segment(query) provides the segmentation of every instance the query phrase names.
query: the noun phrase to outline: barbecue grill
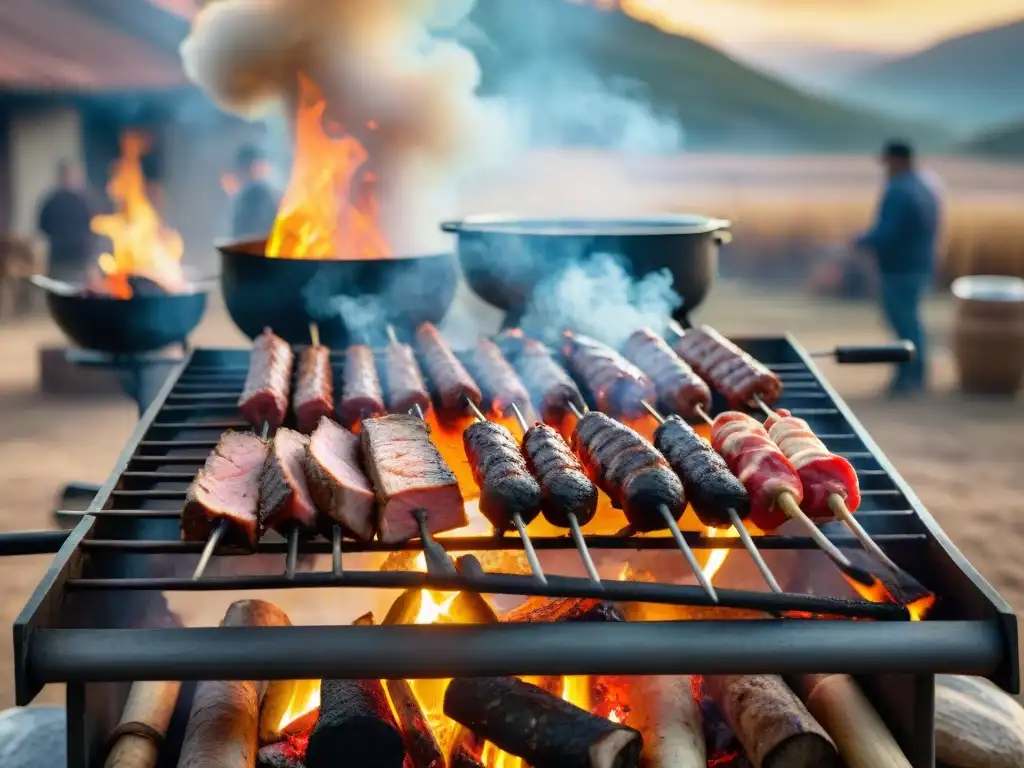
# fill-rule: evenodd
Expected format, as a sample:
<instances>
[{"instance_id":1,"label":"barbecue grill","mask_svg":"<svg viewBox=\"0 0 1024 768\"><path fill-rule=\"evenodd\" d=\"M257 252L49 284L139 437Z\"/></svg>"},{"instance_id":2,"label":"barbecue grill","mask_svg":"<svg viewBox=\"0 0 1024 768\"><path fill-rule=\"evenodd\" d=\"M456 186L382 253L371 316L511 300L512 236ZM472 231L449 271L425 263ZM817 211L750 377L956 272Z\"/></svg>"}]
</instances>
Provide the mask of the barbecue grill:
<instances>
[{"instance_id":1,"label":"barbecue grill","mask_svg":"<svg viewBox=\"0 0 1024 768\"><path fill-rule=\"evenodd\" d=\"M178 628L168 621L160 592L335 588L358 589L423 587L445 591L599 597L613 600L709 605L708 594L694 586L549 576L545 586L529 576L487 573L471 558L426 572L349 570L347 554L431 548L419 540L397 545L316 539L300 543L299 553L332 554L330 570L283 575L205 575L196 581L188 577L203 544L179 541L179 517L187 486L225 429L246 427L235 411L249 359L248 350L193 349L175 369L142 418L117 464L83 519L68 537L14 626L17 702L27 705L47 683L67 682L69 768L89 768L103 759L106 738L116 724L132 680L419 678L521 674L849 673L855 675L916 768L934 765L934 676L940 672L986 676L1011 693L1018 690L1017 627L1010 608L958 552L800 346L790 337L733 340L780 375L786 388L777 405L806 420L830 449L849 458L858 470L865 499L857 517L893 560L936 593L939 601L926 621L912 622L904 605L718 588L719 606L748 608L791 617L796 611L822 618L746 621L740 630L733 621L624 622L611 624L549 623L514 625L305 626L242 628ZM524 549L518 536L439 536L437 541L449 554ZM585 535L590 550L670 550L677 546L670 536L633 537ZM756 539L764 552L814 550L812 539L782 533ZM693 549L742 548L739 540L684 533ZM574 548L568 536L532 536L540 555ZM288 542L263 540L256 552L279 557L284 574ZM61 533L22 539L22 551L45 551ZM181 740L172 723L162 759L173 766ZM832 535L833 543L852 552L860 546L851 535ZM243 561L247 553L222 547L217 555ZM343 356L331 357L339 377ZM438 563L435 546L426 561Z\"/></svg>"}]
</instances>

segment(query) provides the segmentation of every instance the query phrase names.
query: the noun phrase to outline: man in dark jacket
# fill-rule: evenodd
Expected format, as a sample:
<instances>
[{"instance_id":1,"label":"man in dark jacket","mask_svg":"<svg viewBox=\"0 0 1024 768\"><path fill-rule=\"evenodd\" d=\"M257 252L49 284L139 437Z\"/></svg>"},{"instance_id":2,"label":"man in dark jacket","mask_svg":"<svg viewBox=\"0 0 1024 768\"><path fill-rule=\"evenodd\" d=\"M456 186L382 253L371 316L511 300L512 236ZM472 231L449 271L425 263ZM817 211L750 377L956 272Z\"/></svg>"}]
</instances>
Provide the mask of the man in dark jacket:
<instances>
[{"instance_id":1,"label":"man in dark jacket","mask_svg":"<svg viewBox=\"0 0 1024 768\"><path fill-rule=\"evenodd\" d=\"M238 191L234 199L231 218L231 236L235 239L253 239L266 237L271 232L280 200L279 194L269 181L271 166L264 154L253 145L244 145L237 152L235 162L235 171Z\"/></svg>"},{"instance_id":2,"label":"man in dark jacket","mask_svg":"<svg viewBox=\"0 0 1024 768\"><path fill-rule=\"evenodd\" d=\"M913 342L918 350L915 360L900 367L891 387L893 394L904 394L922 390L926 383L926 339L920 316L921 301L932 284L940 221L940 205L937 187L916 170L912 148L904 142L888 142L883 151L882 160L887 172L887 182L874 226L856 240L856 247L869 251L874 257L878 268L881 304L885 318L897 337Z\"/></svg>"},{"instance_id":3,"label":"man in dark jacket","mask_svg":"<svg viewBox=\"0 0 1024 768\"><path fill-rule=\"evenodd\" d=\"M83 280L89 268L97 258L97 239L90 227L91 220L98 211L95 206L95 202L84 185L83 174L78 166L68 161L60 161L57 171L57 188L45 197L39 209L37 228L47 239L49 248L48 261L48 275L56 279L75 282Z\"/></svg>"}]
</instances>

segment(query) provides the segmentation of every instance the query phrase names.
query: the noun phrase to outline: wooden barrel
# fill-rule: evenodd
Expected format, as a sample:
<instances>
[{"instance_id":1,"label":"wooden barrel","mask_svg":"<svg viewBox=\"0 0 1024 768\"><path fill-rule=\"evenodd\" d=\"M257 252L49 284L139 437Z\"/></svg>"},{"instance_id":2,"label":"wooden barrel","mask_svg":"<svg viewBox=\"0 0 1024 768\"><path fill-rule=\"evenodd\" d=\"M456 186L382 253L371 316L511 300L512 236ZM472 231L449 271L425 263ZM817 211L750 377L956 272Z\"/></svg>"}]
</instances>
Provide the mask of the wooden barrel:
<instances>
[{"instance_id":1,"label":"wooden barrel","mask_svg":"<svg viewBox=\"0 0 1024 768\"><path fill-rule=\"evenodd\" d=\"M973 394L1012 396L1017 392L1024 377L1024 279L1006 276L988 276L978 275L962 277L954 281L951 288L956 300L956 308L953 332L953 350L962 391Z\"/></svg>"}]
</instances>

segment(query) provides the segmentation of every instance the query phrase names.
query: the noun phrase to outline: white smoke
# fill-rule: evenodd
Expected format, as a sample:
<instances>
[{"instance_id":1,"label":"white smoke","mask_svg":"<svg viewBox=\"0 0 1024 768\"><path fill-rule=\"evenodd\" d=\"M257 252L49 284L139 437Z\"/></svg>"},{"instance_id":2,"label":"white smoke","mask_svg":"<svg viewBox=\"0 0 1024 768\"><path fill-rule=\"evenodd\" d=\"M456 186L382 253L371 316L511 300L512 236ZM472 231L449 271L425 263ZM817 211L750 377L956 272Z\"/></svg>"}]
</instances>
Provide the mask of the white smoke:
<instances>
[{"instance_id":1,"label":"white smoke","mask_svg":"<svg viewBox=\"0 0 1024 768\"><path fill-rule=\"evenodd\" d=\"M461 25L472 6L471 0L218 0L207 5L198 15L181 51L186 73L225 110L254 120L283 109L293 113L297 98L297 80L300 72L312 80L324 95L329 116L366 144L377 179L382 225L394 254L443 251L447 239L437 230L437 222L454 211L458 181L488 156L487 148L502 137L504 122L500 103L476 97L481 72L472 53L453 39L440 39L437 33ZM371 138L360 134L370 122L377 124Z\"/></svg>"},{"instance_id":2,"label":"white smoke","mask_svg":"<svg viewBox=\"0 0 1024 768\"><path fill-rule=\"evenodd\" d=\"M609 254L597 253L584 260L575 261L559 273L543 281L537 286L521 324L525 331L557 347L563 330L569 330L592 337L616 348L621 347L633 331L645 326L660 332L668 317L683 303L672 287L672 278L667 269L649 273L636 280L616 257Z\"/></svg>"}]
</instances>

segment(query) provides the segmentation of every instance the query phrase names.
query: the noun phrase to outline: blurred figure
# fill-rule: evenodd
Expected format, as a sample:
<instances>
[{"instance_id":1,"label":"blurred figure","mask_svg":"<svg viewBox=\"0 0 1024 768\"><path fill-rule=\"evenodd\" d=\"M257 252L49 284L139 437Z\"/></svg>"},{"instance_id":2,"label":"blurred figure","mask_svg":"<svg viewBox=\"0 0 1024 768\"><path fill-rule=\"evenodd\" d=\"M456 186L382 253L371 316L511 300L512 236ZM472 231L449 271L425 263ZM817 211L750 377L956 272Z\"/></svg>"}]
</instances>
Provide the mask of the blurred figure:
<instances>
[{"instance_id":1,"label":"blurred figure","mask_svg":"<svg viewBox=\"0 0 1024 768\"><path fill-rule=\"evenodd\" d=\"M234 178L224 184L234 196L231 218L231 237L235 239L250 239L267 237L272 229L280 200L279 194L270 181L272 166L260 149L253 145L247 144L239 148L235 156Z\"/></svg>"},{"instance_id":2,"label":"blurred figure","mask_svg":"<svg viewBox=\"0 0 1024 768\"><path fill-rule=\"evenodd\" d=\"M912 341L918 350L915 360L900 366L891 386L891 394L907 394L923 390L926 385L926 339L920 316L921 301L932 284L940 218L940 205L937 186L917 170L912 146L904 142L891 140L883 149L881 160L886 171L887 181L878 210L876 224L855 241L855 247L872 253L878 271L880 299L884 317L898 338Z\"/></svg>"},{"instance_id":3,"label":"blurred figure","mask_svg":"<svg viewBox=\"0 0 1024 768\"><path fill-rule=\"evenodd\" d=\"M99 212L94 198L86 187L81 167L67 160L61 160L57 169L57 187L45 197L40 207L37 226L48 242L48 275L56 279L74 282L81 281L97 257L97 237L89 226L94 215Z\"/></svg>"}]
</instances>

